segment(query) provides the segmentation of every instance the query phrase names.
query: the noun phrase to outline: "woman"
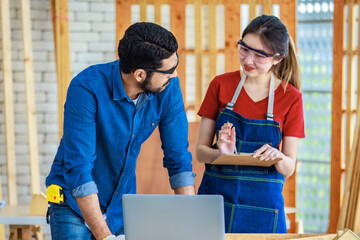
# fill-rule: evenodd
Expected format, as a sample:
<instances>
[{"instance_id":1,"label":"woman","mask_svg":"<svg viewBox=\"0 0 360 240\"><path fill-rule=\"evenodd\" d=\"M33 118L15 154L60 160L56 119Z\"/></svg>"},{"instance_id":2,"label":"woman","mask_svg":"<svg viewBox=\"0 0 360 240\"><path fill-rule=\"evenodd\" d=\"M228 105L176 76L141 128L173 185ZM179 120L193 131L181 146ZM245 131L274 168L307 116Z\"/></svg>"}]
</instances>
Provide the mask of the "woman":
<instances>
[{"instance_id":1,"label":"woman","mask_svg":"<svg viewBox=\"0 0 360 240\"><path fill-rule=\"evenodd\" d=\"M199 194L220 194L224 197L225 207L225 226L227 232L246 233L286 233L286 226L282 191L285 178L291 176L294 172L299 139L304 137L304 123L299 68L294 46L285 25L275 16L261 15L249 23L238 43L238 49L239 59L242 70L228 73L215 77L211 83L198 113L201 117L199 132L196 148L196 157L198 161L206 164L206 168L202 182L199 189ZM283 159L270 167L210 165L212 161L224 153L235 153L238 152L253 153L254 158L260 156L257 161L268 161L279 157ZM216 135L216 148L212 147Z\"/></svg>"}]
</instances>

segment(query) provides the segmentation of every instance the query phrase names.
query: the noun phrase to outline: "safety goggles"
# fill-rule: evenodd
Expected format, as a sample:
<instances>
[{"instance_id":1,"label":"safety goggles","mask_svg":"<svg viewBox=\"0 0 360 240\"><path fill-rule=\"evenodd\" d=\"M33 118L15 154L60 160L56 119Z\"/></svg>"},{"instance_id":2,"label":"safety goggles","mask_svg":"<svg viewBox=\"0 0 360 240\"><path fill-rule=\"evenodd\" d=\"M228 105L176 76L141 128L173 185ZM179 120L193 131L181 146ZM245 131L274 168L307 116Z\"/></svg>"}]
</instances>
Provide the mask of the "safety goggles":
<instances>
[{"instance_id":1,"label":"safety goggles","mask_svg":"<svg viewBox=\"0 0 360 240\"><path fill-rule=\"evenodd\" d=\"M179 57L177 52L176 51L177 61L176 65L172 68L168 70L160 70L154 69L144 68L145 71L156 72L166 74L173 74L173 73L176 69L178 65L179 61Z\"/></svg>"},{"instance_id":2,"label":"safety goggles","mask_svg":"<svg viewBox=\"0 0 360 240\"><path fill-rule=\"evenodd\" d=\"M262 64L264 63L268 63L271 59L271 57L274 57L282 55L280 53L270 54L263 51L252 48L247 45L240 39L238 42L239 46L240 45L239 49L239 53L242 57L246 58L249 55L251 55L254 62Z\"/></svg>"}]
</instances>

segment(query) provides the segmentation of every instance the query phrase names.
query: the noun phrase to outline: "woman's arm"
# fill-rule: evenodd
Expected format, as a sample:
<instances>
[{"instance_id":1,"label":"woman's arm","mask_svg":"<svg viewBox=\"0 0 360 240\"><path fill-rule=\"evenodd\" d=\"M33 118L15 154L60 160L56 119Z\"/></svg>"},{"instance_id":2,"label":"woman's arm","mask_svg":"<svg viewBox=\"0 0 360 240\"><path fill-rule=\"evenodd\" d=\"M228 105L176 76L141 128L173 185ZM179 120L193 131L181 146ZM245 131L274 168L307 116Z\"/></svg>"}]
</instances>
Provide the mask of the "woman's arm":
<instances>
[{"instance_id":1,"label":"woman's arm","mask_svg":"<svg viewBox=\"0 0 360 240\"><path fill-rule=\"evenodd\" d=\"M299 138L295 137L283 137L282 152L277 149L270 146L270 145L266 144L254 152L254 157L261 156L258 160L265 161L274 159L280 157L284 159L275 164L276 170L280 173L285 177L290 177L294 173L295 169L296 159L298 148Z\"/></svg>"},{"instance_id":2,"label":"woman's arm","mask_svg":"<svg viewBox=\"0 0 360 240\"><path fill-rule=\"evenodd\" d=\"M211 148L211 147L213 143L215 132L215 120L209 119L211 118L201 117L197 141L196 145L196 149L195 153L197 161L201 163L209 163L215 159L220 155L220 150Z\"/></svg>"},{"instance_id":3,"label":"woman's arm","mask_svg":"<svg viewBox=\"0 0 360 240\"><path fill-rule=\"evenodd\" d=\"M293 174L295 170L297 153L298 152L299 138L295 137L285 137L283 138L282 151L283 155L285 155L285 158L281 161L275 164L276 170L280 173L285 177L289 177Z\"/></svg>"}]
</instances>

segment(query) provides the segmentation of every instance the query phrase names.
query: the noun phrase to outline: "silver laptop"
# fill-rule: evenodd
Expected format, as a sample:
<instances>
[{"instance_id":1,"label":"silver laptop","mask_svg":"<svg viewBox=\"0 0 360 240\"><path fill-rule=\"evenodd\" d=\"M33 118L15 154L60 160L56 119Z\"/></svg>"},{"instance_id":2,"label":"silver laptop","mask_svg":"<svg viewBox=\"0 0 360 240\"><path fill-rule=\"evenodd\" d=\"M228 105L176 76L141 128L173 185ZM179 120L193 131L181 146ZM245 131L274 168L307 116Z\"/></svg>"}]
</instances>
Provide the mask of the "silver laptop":
<instances>
[{"instance_id":1,"label":"silver laptop","mask_svg":"<svg viewBox=\"0 0 360 240\"><path fill-rule=\"evenodd\" d=\"M124 226L125 236L126 240L225 240L224 212L223 197L219 195L161 195L139 194L125 194L123 197L123 206Z\"/></svg>"}]
</instances>

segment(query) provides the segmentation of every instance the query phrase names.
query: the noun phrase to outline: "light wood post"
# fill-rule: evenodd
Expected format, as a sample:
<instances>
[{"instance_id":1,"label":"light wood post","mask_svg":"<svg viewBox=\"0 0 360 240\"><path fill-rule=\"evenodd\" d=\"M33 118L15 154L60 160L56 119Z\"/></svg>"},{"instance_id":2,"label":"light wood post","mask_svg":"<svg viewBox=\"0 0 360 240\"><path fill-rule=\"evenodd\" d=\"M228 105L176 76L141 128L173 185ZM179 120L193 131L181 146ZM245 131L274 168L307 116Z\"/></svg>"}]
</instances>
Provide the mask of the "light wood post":
<instances>
[{"instance_id":1,"label":"light wood post","mask_svg":"<svg viewBox=\"0 0 360 240\"><path fill-rule=\"evenodd\" d=\"M241 30L240 7L240 2L236 1L228 0L224 0L225 14L225 50L224 48L225 54L225 71L228 72L238 70L240 69L240 64L238 56L237 48L238 46L237 42L241 37Z\"/></svg>"},{"instance_id":2,"label":"light wood post","mask_svg":"<svg viewBox=\"0 0 360 240\"><path fill-rule=\"evenodd\" d=\"M195 20L194 18L195 24L195 34L194 32L195 40L195 75L196 86L195 107L195 111L198 111L200 107L203 97L204 93L203 88L203 30L202 26L203 12L201 0L195 0L194 3L194 10Z\"/></svg>"},{"instance_id":3,"label":"light wood post","mask_svg":"<svg viewBox=\"0 0 360 240\"><path fill-rule=\"evenodd\" d=\"M5 122L6 130L5 128L6 150L7 173L8 189L8 205L17 205L18 201L17 196L16 171L15 144L14 121L13 93L12 73L11 50L11 42L10 19L9 13L10 11L9 4L9 0L1 0L1 19L0 23L1 25L2 47L2 55L3 77L4 108Z\"/></svg>"},{"instance_id":4,"label":"light wood post","mask_svg":"<svg viewBox=\"0 0 360 240\"><path fill-rule=\"evenodd\" d=\"M328 231L330 233L335 233L337 227L339 215L342 191L342 174L341 170L342 166L342 158L344 149L343 146L343 136L344 130L342 106L344 97L344 89L343 76L345 67L344 66L344 39L345 29L344 25L345 21L345 17L344 13L345 3L343 0L334 0L334 13L333 30L339 34L334 34L333 38L333 84L332 118L332 127L331 150L331 173L330 196L330 215Z\"/></svg>"},{"instance_id":5,"label":"light wood post","mask_svg":"<svg viewBox=\"0 0 360 240\"><path fill-rule=\"evenodd\" d=\"M123 36L125 32L126 29L130 26L131 22L131 0L116 0L115 6L116 8L116 46L117 46L119 41Z\"/></svg>"},{"instance_id":6,"label":"light wood post","mask_svg":"<svg viewBox=\"0 0 360 240\"><path fill-rule=\"evenodd\" d=\"M23 43L24 65L25 80L26 98L27 119L28 125L28 136L29 154L30 166L31 188L31 194L38 194L41 192L40 187L40 177L38 157L37 123L36 121L35 98L34 76L33 65L32 39L31 30L30 1L29 0L21 0L21 19L22 23Z\"/></svg>"},{"instance_id":7,"label":"light wood post","mask_svg":"<svg viewBox=\"0 0 360 240\"><path fill-rule=\"evenodd\" d=\"M279 0L280 10L280 18L283 23L287 26L289 33L296 44L296 17L297 1L289 0ZM285 207L291 207L296 208L296 170L295 173L290 177L286 179L283 192L287 192L285 199ZM293 214L288 214L291 224L290 228L288 232L295 232L296 224L296 213L291 213Z\"/></svg>"},{"instance_id":8,"label":"light wood post","mask_svg":"<svg viewBox=\"0 0 360 240\"><path fill-rule=\"evenodd\" d=\"M63 120L64 106L68 87L71 80L70 61L69 35L68 20L68 0L50 0L53 22L54 39L55 47L55 54L57 74L58 92L58 108L59 134L59 138L61 138L63 134Z\"/></svg>"},{"instance_id":9,"label":"light wood post","mask_svg":"<svg viewBox=\"0 0 360 240\"><path fill-rule=\"evenodd\" d=\"M174 35L177 39L179 48L178 53L180 61L177 70L178 76L180 80L180 86L182 91L184 102L185 107L187 106L186 95L186 63L185 40L185 12L186 0L170 0L170 11L173 11L170 15L170 30Z\"/></svg>"},{"instance_id":10,"label":"light wood post","mask_svg":"<svg viewBox=\"0 0 360 240\"><path fill-rule=\"evenodd\" d=\"M209 53L208 57L209 65L209 77L206 82L206 87L207 87L210 81L216 76L217 72L217 20L216 1L214 0L209 0Z\"/></svg>"}]
</instances>

